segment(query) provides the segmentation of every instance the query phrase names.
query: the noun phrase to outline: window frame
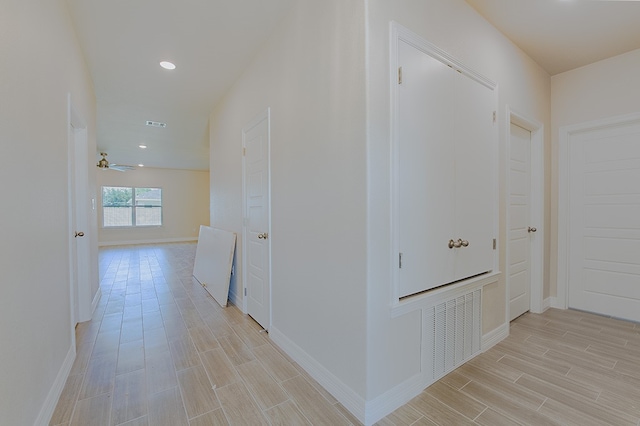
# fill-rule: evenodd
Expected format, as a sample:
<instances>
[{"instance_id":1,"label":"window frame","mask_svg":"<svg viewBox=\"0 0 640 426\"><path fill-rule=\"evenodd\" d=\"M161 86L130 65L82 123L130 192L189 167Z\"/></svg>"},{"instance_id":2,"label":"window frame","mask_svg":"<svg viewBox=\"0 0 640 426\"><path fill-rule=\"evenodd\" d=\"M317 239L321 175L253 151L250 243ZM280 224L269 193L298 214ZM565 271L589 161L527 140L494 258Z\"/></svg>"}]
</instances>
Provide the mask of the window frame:
<instances>
[{"instance_id":1,"label":"window frame","mask_svg":"<svg viewBox=\"0 0 640 426\"><path fill-rule=\"evenodd\" d=\"M100 225L102 229L121 229L144 228L160 227L164 226L164 218L163 191L162 187L141 187L129 186L107 185L102 185L100 193L101 201L101 212L102 216L101 225ZM131 225L106 225L105 220L105 207L114 207L112 206L105 206L104 197L105 188L109 188L126 189L131 191L131 196L130 205L126 206L131 209L131 216L130 214ZM146 207L145 205L137 205L136 192L141 189L159 190L159 206L150 206L160 208L160 213L159 224L138 224L137 208Z\"/></svg>"}]
</instances>

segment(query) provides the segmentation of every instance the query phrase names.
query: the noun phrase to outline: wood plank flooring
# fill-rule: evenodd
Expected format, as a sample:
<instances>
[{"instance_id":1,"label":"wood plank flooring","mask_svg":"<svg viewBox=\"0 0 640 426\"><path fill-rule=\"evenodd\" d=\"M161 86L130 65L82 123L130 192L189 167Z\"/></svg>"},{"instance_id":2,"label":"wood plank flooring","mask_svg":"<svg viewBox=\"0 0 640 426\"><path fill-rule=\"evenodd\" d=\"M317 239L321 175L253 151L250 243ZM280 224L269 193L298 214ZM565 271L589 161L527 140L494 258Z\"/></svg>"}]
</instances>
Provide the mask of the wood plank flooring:
<instances>
[{"instance_id":1,"label":"wood plank flooring","mask_svg":"<svg viewBox=\"0 0 640 426\"><path fill-rule=\"evenodd\" d=\"M499 425L640 425L640 324L605 317L579 311L550 309L539 315L528 313L512 321L508 338L441 379L407 404L381 421L377 425L402 425L421 424L452 425L477 424L490 426Z\"/></svg>"},{"instance_id":2,"label":"wood plank flooring","mask_svg":"<svg viewBox=\"0 0 640 426\"><path fill-rule=\"evenodd\" d=\"M54 426L127 425L192 425L356 425L360 423L328 393L275 346L256 323L233 306L223 309L191 278L196 245L187 243L106 248L100 249L101 300L92 320L77 326L77 357L50 424ZM405 405L377 423L377 425L640 425L640 325L581 312L551 309L540 315L527 313L511 323L510 337L441 379Z\"/></svg>"}]
</instances>

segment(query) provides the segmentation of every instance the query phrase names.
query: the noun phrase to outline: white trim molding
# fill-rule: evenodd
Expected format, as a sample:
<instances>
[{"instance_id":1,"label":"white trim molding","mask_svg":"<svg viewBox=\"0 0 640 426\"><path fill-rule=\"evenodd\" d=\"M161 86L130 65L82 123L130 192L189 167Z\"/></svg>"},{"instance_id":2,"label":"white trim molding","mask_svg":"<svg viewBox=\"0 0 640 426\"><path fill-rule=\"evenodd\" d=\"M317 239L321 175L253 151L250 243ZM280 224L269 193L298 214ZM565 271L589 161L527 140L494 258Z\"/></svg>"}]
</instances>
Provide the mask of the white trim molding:
<instances>
[{"instance_id":1,"label":"white trim molding","mask_svg":"<svg viewBox=\"0 0 640 426\"><path fill-rule=\"evenodd\" d=\"M408 379L368 402L340 380L276 328L272 327L268 336L289 356L326 390L334 397L353 415L366 426L372 425L408 402L423 391L431 383L425 383L425 375L421 372Z\"/></svg>"},{"instance_id":2,"label":"white trim molding","mask_svg":"<svg viewBox=\"0 0 640 426\"><path fill-rule=\"evenodd\" d=\"M92 316L97 307L102 295L101 287L99 286L94 297L92 301L91 308L91 314Z\"/></svg>"},{"instance_id":3,"label":"white trim molding","mask_svg":"<svg viewBox=\"0 0 640 426\"><path fill-rule=\"evenodd\" d=\"M280 331L276 328L272 326L269 332L269 337L288 355L297 363L314 379L342 404L351 413L362 422L366 424L372 424L365 422L366 412L366 407L365 400L312 357Z\"/></svg>"},{"instance_id":4,"label":"white trim molding","mask_svg":"<svg viewBox=\"0 0 640 426\"><path fill-rule=\"evenodd\" d=\"M486 333L482 336L481 350L484 352L488 350L492 347L500 342L509 336L510 324L508 321L493 330Z\"/></svg>"},{"instance_id":5,"label":"white trim molding","mask_svg":"<svg viewBox=\"0 0 640 426\"><path fill-rule=\"evenodd\" d=\"M556 308L560 307L558 305L557 298L555 297L550 297L544 300L544 309L545 311L550 308Z\"/></svg>"},{"instance_id":6,"label":"white trim molding","mask_svg":"<svg viewBox=\"0 0 640 426\"><path fill-rule=\"evenodd\" d=\"M390 313L393 318L401 316L413 311L425 308L426 307L433 306L444 301L489 285L498 282L502 272L497 271L466 279L459 282L431 290L422 294L410 297L391 307Z\"/></svg>"},{"instance_id":7,"label":"white trim molding","mask_svg":"<svg viewBox=\"0 0 640 426\"><path fill-rule=\"evenodd\" d=\"M375 398L365 402L365 421L363 422L366 426L374 424L394 411L407 403L422 392L426 388L424 374L419 373Z\"/></svg>"},{"instance_id":8,"label":"white trim molding","mask_svg":"<svg viewBox=\"0 0 640 426\"><path fill-rule=\"evenodd\" d=\"M183 237L173 238L153 239L135 240L113 241L103 242L99 242L100 247L108 246L131 245L158 244L172 243L191 242L197 242L199 237L195 237Z\"/></svg>"},{"instance_id":9,"label":"white trim molding","mask_svg":"<svg viewBox=\"0 0 640 426\"><path fill-rule=\"evenodd\" d=\"M242 297L236 289L237 288L237 284L236 287L232 289L230 286L229 294L228 298L230 303L237 307L241 311L245 314L243 304L243 299Z\"/></svg>"},{"instance_id":10,"label":"white trim molding","mask_svg":"<svg viewBox=\"0 0 640 426\"><path fill-rule=\"evenodd\" d=\"M74 363L76 356L75 343L70 345L69 350L52 386L49 391L38 415L34 423L35 426L47 426L50 422Z\"/></svg>"}]
</instances>

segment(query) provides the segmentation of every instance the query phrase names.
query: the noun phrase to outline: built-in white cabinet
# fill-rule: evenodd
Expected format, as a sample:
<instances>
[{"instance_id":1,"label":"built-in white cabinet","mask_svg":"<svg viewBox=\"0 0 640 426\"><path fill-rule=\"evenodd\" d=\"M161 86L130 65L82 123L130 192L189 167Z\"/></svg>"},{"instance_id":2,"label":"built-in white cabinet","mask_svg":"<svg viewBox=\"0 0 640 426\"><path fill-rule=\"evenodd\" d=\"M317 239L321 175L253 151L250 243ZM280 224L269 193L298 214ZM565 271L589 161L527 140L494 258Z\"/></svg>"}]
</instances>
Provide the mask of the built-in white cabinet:
<instances>
[{"instance_id":1,"label":"built-in white cabinet","mask_svg":"<svg viewBox=\"0 0 640 426\"><path fill-rule=\"evenodd\" d=\"M497 221L496 147L497 137L495 85L459 65L435 48L418 40L397 38L397 81L393 80L394 109L393 164L393 225L396 267L395 297L400 298L491 271L495 262L495 225Z\"/></svg>"}]
</instances>

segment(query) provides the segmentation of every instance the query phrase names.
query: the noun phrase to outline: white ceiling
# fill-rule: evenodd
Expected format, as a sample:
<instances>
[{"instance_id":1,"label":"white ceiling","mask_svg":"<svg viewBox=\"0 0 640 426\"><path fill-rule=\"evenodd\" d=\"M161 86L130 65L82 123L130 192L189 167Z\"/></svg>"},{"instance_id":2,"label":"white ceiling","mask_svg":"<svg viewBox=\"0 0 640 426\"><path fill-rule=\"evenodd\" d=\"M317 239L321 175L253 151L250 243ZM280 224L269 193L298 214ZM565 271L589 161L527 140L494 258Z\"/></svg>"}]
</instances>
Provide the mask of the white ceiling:
<instances>
[{"instance_id":1,"label":"white ceiling","mask_svg":"<svg viewBox=\"0 0 640 426\"><path fill-rule=\"evenodd\" d=\"M113 163L135 165L141 163L149 167L209 170L208 118L215 105L237 78L289 9L293 0L68 0L72 17L94 84L97 100L97 148L108 153L108 160ZM178 66L175 71L167 71L159 66L160 60L170 60ZM167 123L165 128L155 128L144 125L147 120ZM148 149L137 148L141 144L147 145Z\"/></svg>"},{"instance_id":2,"label":"white ceiling","mask_svg":"<svg viewBox=\"0 0 640 426\"><path fill-rule=\"evenodd\" d=\"M492 24L523 50L551 75L553 75L640 48L640 1L632 0L621 1L595 0L465 0Z\"/></svg>"},{"instance_id":3,"label":"white ceiling","mask_svg":"<svg viewBox=\"0 0 640 426\"><path fill-rule=\"evenodd\" d=\"M109 162L154 167L205 170L209 168L208 118L210 113L290 8L295 0L67 0L95 87L98 114L97 131L98 150L108 152ZM629 51L640 48L640 1L552 0L465 0L552 75ZM158 66L161 60L171 60L178 66L175 71L167 71ZM167 123L166 128L146 127L147 120ZM138 147L141 143L149 146L144 151Z\"/></svg>"}]
</instances>

